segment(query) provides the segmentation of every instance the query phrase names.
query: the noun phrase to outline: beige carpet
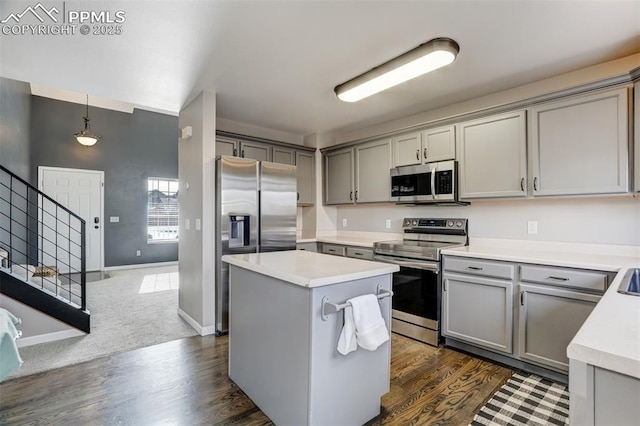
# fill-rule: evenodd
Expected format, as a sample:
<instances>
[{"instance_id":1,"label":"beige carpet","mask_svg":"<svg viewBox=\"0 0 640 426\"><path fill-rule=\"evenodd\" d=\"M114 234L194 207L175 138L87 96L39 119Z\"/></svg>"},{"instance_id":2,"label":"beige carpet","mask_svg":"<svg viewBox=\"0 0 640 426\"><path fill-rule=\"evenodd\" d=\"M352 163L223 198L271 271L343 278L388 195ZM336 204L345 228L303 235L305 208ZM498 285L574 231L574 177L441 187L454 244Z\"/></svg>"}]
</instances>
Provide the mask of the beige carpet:
<instances>
[{"instance_id":1,"label":"beige carpet","mask_svg":"<svg viewBox=\"0 0 640 426\"><path fill-rule=\"evenodd\" d=\"M139 348L182 338L197 335L196 331L178 316L178 275L177 266L109 272L111 277L104 280L87 283L87 306L91 313L91 331L89 335L20 348L19 352L24 362L22 366L11 378L28 375L85 361L107 355Z\"/></svg>"}]
</instances>

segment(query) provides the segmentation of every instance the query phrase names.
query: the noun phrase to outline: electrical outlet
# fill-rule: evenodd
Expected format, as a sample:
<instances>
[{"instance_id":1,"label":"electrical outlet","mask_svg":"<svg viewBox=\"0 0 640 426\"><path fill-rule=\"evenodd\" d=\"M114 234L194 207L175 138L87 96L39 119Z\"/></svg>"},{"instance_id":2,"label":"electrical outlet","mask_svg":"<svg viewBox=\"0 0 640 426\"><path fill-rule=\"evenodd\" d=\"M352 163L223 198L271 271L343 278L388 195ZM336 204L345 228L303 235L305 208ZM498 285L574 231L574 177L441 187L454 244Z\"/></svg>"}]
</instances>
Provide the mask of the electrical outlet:
<instances>
[{"instance_id":1,"label":"electrical outlet","mask_svg":"<svg viewBox=\"0 0 640 426\"><path fill-rule=\"evenodd\" d=\"M347 220L348 219L344 218L342 220L342 225L343 227L347 227Z\"/></svg>"},{"instance_id":2,"label":"electrical outlet","mask_svg":"<svg viewBox=\"0 0 640 426\"><path fill-rule=\"evenodd\" d=\"M538 234L538 222L536 221L529 221L528 220L527 225L528 234L532 235L533 234Z\"/></svg>"},{"instance_id":3,"label":"electrical outlet","mask_svg":"<svg viewBox=\"0 0 640 426\"><path fill-rule=\"evenodd\" d=\"M390 229L391 227L391 221L390 219L386 219L385 224L386 229Z\"/></svg>"},{"instance_id":4,"label":"electrical outlet","mask_svg":"<svg viewBox=\"0 0 640 426\"><path fill-rule=\"evenodd\" d=\"M137 257L141 256L141 251L139 250L136 251L136 255Z\"/></svg>"}]
</instances>

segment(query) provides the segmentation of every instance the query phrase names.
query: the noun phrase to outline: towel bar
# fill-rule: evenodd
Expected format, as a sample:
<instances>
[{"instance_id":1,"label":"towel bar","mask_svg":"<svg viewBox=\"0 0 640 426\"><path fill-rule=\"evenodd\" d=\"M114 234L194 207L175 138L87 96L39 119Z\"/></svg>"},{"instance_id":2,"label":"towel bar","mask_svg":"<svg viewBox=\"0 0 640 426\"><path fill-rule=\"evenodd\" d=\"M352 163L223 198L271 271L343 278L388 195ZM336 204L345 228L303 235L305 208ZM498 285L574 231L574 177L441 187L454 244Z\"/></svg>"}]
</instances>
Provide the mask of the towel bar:
<instances>
[{"instance_id":1,"label":"towel bar","mask_svg":"<svg viewBox=\"0 0 640 426\"><path fill-rule=\"evenodd\" d=\"M336 313L351 305L347 302L339 304L330 303L329 299L326 295L322 300L321 317L323 321L327 321L329 313L330 314ZM377 292L376 297L380 300L393 295L393 291L389 290L382 290L379 285Z\"/></svg>"}]
</instances>

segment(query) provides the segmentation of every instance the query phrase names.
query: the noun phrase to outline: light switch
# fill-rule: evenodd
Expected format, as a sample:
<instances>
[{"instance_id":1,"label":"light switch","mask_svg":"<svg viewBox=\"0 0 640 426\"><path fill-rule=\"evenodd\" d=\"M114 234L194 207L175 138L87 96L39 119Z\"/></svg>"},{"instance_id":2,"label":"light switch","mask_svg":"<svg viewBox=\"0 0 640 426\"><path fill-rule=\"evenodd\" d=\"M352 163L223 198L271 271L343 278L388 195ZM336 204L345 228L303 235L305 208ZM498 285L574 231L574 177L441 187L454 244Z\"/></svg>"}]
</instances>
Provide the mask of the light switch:
<instances>
[{"instance_id":1,"label":"light switch","mask_svg":"<svg viewBox=\"0 0 640 426\"><path fill-rule=\"evenodd\" d=\"M344 218L342 220L342 225L343 227L347 227L347 220L348 219Z\"/></svg>"},{"instance_id":2,"label":"light switch","mask_svg":"<svg viewBox=\"0 0 640 426\"><path fill-rule=\"evenodd\" d=\"M532 235L538 233L538 222L536 221L529 221L527 222L528 228L528 234Z\"/></svg>"},{"instance_id":3,"label":"light switch","mask_svg":"<svg viewBox=\"0 0 640 426\"><path fill-rule=\"evenodd\" d=\"M391 227L391 221L390 219L386 219L385 224L386 229L390 229Z\"/></svg>"},{"instance_id":4,"label":"light switch","mask_svg":"<svg viewBox=\"0 0 640 426\"><path fill-rule=\"evenodd\" d=\"M201 221L198 217L196 220L195 218L195 226L196 230L200 231L201 229Z\"/></svg>"},{"instance_id":5,"label":"light switch","mask_svg":"<svg viewBox=\"0 0 640 426\"><path fill-rule=\"evenodd\" d=\"M110 223L119 223L119 216L110 216Z\"/></svg>"}]
</instances>

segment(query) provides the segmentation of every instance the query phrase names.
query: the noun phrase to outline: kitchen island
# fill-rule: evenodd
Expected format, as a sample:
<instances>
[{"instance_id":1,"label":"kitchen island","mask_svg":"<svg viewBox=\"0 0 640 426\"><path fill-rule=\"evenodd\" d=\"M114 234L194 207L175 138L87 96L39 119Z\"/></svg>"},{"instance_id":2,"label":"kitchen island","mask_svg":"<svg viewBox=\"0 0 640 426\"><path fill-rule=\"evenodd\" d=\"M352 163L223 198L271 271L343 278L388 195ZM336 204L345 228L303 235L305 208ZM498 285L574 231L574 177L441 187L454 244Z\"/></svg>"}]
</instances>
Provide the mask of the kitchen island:
<instances>
[{"instance_id":1,"label":"kitchen island","mask_svg":"<svg viewBox=\"0 0 640 426\"><path fill-rule=\"evenodd\" d=\"M333 256L303 251L275 252L223 256L222 260L230 264L229 310L230 314L229 341L229 376L256 404L271 420L280 425L361 425L380 414L380 397L389 391L390 369L390 340L384 343L373 352L359 348L345 356L337 352L337 344L343 325L343 306L348 299L365 294L378 294L383 319L390 330L391 294L391 274L400 268L394 265Z\"/></svg>"}]
</instances>

